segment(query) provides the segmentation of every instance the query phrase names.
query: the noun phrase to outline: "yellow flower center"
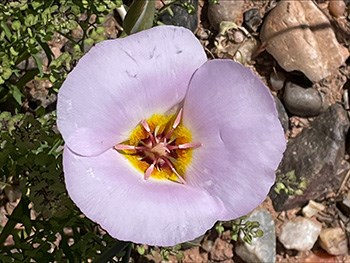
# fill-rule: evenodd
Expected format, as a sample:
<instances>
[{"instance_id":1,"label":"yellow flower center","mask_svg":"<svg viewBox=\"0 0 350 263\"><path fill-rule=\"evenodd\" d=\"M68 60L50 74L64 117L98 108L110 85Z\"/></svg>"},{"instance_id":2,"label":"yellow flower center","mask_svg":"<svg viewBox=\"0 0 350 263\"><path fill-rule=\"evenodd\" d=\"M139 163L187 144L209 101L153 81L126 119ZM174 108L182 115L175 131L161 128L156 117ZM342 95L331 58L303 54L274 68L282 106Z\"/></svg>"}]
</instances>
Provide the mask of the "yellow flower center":
<instances>
[{"instance_id":1,"label":"yellow flower center","mask_svg":"<svg viewBox=\"0 0 350 263\"><path fill-rule=\"evenodd\" d=\"M193 149L201 145L197 143L192 143L192 137L190 131L181 124L182 109L176 114L165 115L159 114L155 114L148 119L141 122L131 133L128 140L114 146L114 148L124 155L130 162L135 167L144 174L144 178L147 179L150 177L161 180L170 180L176 182L185 183L185 174L186 168L191 161Z\"/></svg>"}]
</instances>

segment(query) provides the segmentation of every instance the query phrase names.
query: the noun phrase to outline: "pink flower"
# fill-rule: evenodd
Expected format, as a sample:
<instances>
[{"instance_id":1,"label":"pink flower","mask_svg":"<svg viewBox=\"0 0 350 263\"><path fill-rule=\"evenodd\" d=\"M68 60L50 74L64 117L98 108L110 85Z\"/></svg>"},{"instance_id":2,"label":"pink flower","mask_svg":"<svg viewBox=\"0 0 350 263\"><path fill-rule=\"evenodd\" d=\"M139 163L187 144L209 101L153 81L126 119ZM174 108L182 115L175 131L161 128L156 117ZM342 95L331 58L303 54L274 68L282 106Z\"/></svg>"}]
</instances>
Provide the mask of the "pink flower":
<instances>
[{"instance_id":1,"label":"pink flower","mask_svg":"<svg viewBox=\"0 0 350 263\"><path fill-rule=\"evenodd\" d=\"M160 26L120 39L105 41L95 46L82 58L61 87L58 98L58 127L66 143L63 158L65 181L69 195L85 215L98 223L114 237L118 239L153 245L168 246L193 239L202 234L218 220L230 220L248 213L263 201L274 181L274 173L281 159L285 146L284 134L278 118L272 96L262 82L248 69L230 60L214 60L208 61L200 43L190 31L181 27Z\"/></svg>"}]
</instances>

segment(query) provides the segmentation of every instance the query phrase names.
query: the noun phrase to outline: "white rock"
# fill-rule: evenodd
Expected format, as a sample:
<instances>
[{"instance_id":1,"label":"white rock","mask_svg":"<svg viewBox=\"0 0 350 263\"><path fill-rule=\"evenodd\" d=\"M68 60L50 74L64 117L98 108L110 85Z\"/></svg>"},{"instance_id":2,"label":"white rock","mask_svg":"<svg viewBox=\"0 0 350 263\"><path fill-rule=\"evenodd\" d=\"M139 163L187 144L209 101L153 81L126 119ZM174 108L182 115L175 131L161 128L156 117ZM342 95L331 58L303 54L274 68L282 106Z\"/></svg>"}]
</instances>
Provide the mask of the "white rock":
<instances>
[{"instance_id":1,"label":"white rock","mask_svg":"<svg viewBox=\"0 0 350 263\"><path fill-rule=\"evenodd\" d=\"M321 231L322 227L321 223L315 221L307 218L301 217L297 217L285 223L281 227L281 231L279 237L280 242L288 249L295 249L299 251L306 251L311 249L314 245Z\"/></svg>"},{"instance_id":2,"label":"white rock","mask_svg":"<svg viewBox=\"0 0 350 263\"><path fill-rule=\"evenodd\" d=\"M310 200L308 204L302 209L302 214L306 217L310 218L314 216L319 212L324 210L326 208L323 204L315 202L316 201Z\"/></svg>"}]
</instances>

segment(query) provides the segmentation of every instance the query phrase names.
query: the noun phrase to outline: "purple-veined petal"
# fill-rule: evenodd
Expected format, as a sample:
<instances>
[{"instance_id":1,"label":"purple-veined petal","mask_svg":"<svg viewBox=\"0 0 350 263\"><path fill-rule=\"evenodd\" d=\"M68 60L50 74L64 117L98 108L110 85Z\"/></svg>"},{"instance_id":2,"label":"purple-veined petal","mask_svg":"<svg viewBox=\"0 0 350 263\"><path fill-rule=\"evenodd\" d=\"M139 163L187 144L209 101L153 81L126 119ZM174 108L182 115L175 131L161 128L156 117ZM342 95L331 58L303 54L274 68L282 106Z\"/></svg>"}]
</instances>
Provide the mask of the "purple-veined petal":
<instances>
[{"instance_id":1,"label":"purple-veined petal","mask_svg":"<svg viewBox=\"0 0 350 263\"><path fill-rule=\"evenodd\" d=\"M158 181L151 178L145 181L142 174L134 168L130 164L122 155L113 150L108 150L96 157L84 157L76 155L67 148L65 148L63 156L64 171L66 186L69 194L72 199L86 216L100 224L108 233L117 239L152 245L170 246L182 242L191 240L201 235L214 224L217 219L224 210L220 200L210 195L204 190L189 186L166 181Z\"/></svg>"},{"instance_id":2,"label":"purple-veined petal","mask_svg":"<svg viewBox=\"0 0 350 263\"><path fill-rule=\"evenodd\" d=\"M97 155L127 138L129 133L142 119L147 118L156 113L164 113L182 100L186 92L189 81L194 71L206 61L206 56L200 43L190 31L184 28L168 26L160 26L127 37L114 40L109 40L99 43L87 53L69 75L59 91L57 108L58 122L58 127L66 143L71 150L80 155L87 156Z\"/></svg>"},{"instance_id":3,"label":"purple-veined petal","mask_svg":"<svg viewBox=\"0 0 350 263\"><path fill-rule=\"evenodd\" d=\"M207 62L197 70L190 82L188 92L185 99L183 117L185 126L191 130L194 141L203 145L194 151L192 162L188 168L186 178L189 183L205 189L214 196L220 197L226 208L226 213L220 220L226 220L239 217L248 213L263 201L275 180L275 171L282 157L286 144L283 130L277 116L275 105L272 96L261 80L250 70L233 61L225 60L215 60Z\"/></svg>"}]
</instances>

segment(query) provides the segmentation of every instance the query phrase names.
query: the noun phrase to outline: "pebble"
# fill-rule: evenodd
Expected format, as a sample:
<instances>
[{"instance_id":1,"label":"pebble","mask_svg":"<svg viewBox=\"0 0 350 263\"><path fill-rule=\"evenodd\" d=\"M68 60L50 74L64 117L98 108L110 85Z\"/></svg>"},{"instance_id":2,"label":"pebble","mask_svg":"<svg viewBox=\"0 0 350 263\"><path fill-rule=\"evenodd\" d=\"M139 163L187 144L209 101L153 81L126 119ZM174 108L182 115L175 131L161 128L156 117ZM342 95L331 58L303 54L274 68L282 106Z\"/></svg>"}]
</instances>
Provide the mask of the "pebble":
<instances>
[{"instance_id":1,"label":"pebble","mask_svg":"<svg viewBox=\"0 0 350 263\"><path fill-rule=\"evenodd\" d=\"M338 227L336 228L331 228L323 229L320 234L319 242L320 246L330 254L333 255L346 255L348 252L347 236L346 235L342 228Z\"/></svg>"},{"instance_id":2,"label":"pebble","mask_svg":"<svg viewBox=\"0 0 350 263\"><path fill-rule=\"evenodd\" d=\"M346 8L346 5L344 1L342 0L330 0L328 7L329 11L331 15L337 18L343 16L345 12Z\"/></svg>"},{"instance_id":3,"label":"pebble","mask_svg":"<svg viewBox=\"0 0 350 263\"><path fill-rule=\"evenodd\" d=\"M260 224L260 229L263 230L264 234L261 238L254 238L251 244L246 243L241 241L237 244L235 248L235 252L246 262L261 262L261 263L265 262L274 263L276 260L276 245L275 228L275 224L271 215L266 209L256 209L246 220L253 221L258 221Z\"/></svg>"},{"instance_id":4,"label":"pebble","mask_svg":"<svg viewBox=\"0 0 350 263\"><path fill-rule=\"evenodd\" d=\"M7 198L8 198L9 202L15 202L19 199L20 199L22 194L18 187L14 187L10 186L9 187L5 187L4 191Z\"/></svg>"},{"instance_id":5,"label":"pebble","mask_svg":"<svg viewBox=\"0 0 350 263\"><path fill-rule=\"evenodd\" d=\"M310 200L315 200L325 196L327 192L338 191L344 177L342 160L345 153L345 139L350 125L348 116L342 105L338 104L332 104L326 111L315 118L308 128L304 128L302 132L295 138L289 140L283 159L276 172L277 181L282 180L289 174L293 174L295 178L293 184L297 186L304 179L306 186L301 195L288 195L283 192L279 195L272 189L269 193L276 211L282 211L291 209L302 206ZM292 186L295 190L298 188Z\"/></svg>"},{"instance_id":6,"label":"pebble","mask_svg":"<svg viewBox=\"0 0 350 263\"><path fill-rule=\"evenodd\" d=\"M304 207L302 209L302 214L306 217L310 218L314 216L319 212L324 210L326 208L323 204L315 202L316 201L310 200L308 204Z\"/></svg>"},{"instance_id":7,"label":"pebble","mask_svg":"<svg viewBox=\"0 0 350 263\"><path fill-rule=\"evenodd\" d=\"M286 79L285 75L282 73L277 71L273 71L270 75L269 82L270 82L270 86L273 91L277 91L282 89L284 86Z\"/></svg>"},{"instance_id":8,"label":"pebble","mask_svg":"<svg viewBox=\"0 0 350 263\"><path fill-rule=\"evenodd\" d=\"M219 29L220 23L224 21L228 21L236 23L237 25L241 24L242 20L243 20L242 13L244 5L244 1L218 1L218 3L214 4L215 3L210 3L208 9L208 18L211 25L211 26L217 30Z\"/></svg>"},{"instance_id":9,"label":"pebble","mask_svg":"<svg viewBox=\"0 0 350 263\"><path fill-rule=\"evenodd\" d=\"M210 251L210 256L211 260L220 261L222 261L230 259L233 257L233 245L219 238L215 240L214 246L211 252Z\"/></svg>"},{"instance_id":10,"label":"pebble","mask_svg":"<svg viewBox=\"0 0 350 263\"><path fill-rule=\"evenodd\" d=\"M237 44L238 44L242 43L245 39L246 38L242 31L238 30L237 30L233 32L233 42Z\"/></svg>"},{"instance_id":11,"label":"pebble","mask_svg":"<svg viewBox=\"0 0 350 263\"><path fill-rule=\"evenodd\" d=\"M297 217L285 223L281 227L281 232L278 238L285 248L290 249L295 249L299 251L306 251L311 249L314 245L321 231L322 227L321 223L315 221L307 218L301 217Z\"/></svg>"},{"instance_id":12,"label":"pebble","mask_svg":"<svg viewBox=\"0 0 350 263\"><path fill-rule=\"evenodd\" d=\"M345 196L344 194L342 201L338 202L337 205L341 211L345 216L350 217L350 192L348 192Z\"/></svg>"},{"instance_id":13,"label":"pebble","mask_svg":"<svg viewBox=\"0 0 350 263\"><path fill-rule=\"evenodd\" d=\"M291 113L301 117L313 117L319 115L322 109L323 104L322 102L322 98L319 92L314 88L304 88L288 81L285 86L284 94L283 98L284 104L288 111Z\"/></svg>"},{"instance_id":14,"label":"pebble","mask_svg":"<svg viewBox=\"0 0 350 263\"><path fill-rule=\"evenodd\" d=\"M264 20L260 35L261 41L266 45L266 49L277 61L279 65L289 72L294 70L299 71L305 74L307 78L314 82L317 82L335 72L346 60L349 56L349 51L344 47L338 43L334 32L328 19L316 5L311 1L301 1L287 0L285 1L279 1L276 7L274 7ZM318 29L321 24L322 28Z\"/></svg>"},{"instance_id":15,"label":"pebble","mask_svg":"<svg viewBox=\"0 0 350 263\"><path fill-rule=\"evenodd\" d=\"M172 6L173 15L171 15L167 12L166 12L160 16L160 21L164 23L165 24L170 25L181 26L187 28L193 32L197 29L198 23L198 7L198 0L190 0L186 2L196 7L193 13L188 13L188 12L185 8L180 5L176 4Z\"/></svg>"},{"instance_id":16,"label":"pebble","mask_svg":"<svg viewBox=\"0 0 350 263\"><path fill-rule=\"evenodd\" d=\"M262 23L262 19L258 8L254 8L250 9L245 12L244 13L244 24L246 28L247 28L249 32L256 32L258 28L261 24Z\"/></svg>"},{"instance_id":17,"label":"pebble","mask_svg":"<svg viewBox=\"0 0 350 263\"><path fill-rule=\"evenodd\" d=\"M280 98L274 97L276 108L278 113L278 117L280 121L283 128L284 132L287 132L289 129L289 118L285 109L282 103L279 99Z\"/></svg>"}]
</instances>

